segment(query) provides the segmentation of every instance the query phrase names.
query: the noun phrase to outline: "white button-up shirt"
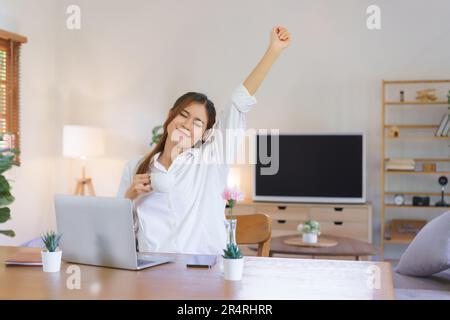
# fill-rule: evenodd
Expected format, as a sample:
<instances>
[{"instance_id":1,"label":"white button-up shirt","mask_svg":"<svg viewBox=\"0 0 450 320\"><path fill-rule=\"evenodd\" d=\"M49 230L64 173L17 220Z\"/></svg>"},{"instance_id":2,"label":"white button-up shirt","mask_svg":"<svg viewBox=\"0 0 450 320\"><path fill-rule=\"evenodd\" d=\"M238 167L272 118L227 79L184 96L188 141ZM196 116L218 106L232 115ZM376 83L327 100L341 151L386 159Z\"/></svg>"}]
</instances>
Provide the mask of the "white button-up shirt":
<instances>
[{"instance_id":1,"label":"white button-up shirt","mask_svg":"<svg viewBox=\"0 0 450 320\"><path fill-rule=\"evenodd\" d=\"M245 129L245 114L256 102L256 98L250 94L242 83L233 92L230 102L218 117L213 131L200 148L191 148L177 156L167 170L158 161L160 153L156 154L150 163L149 172L172 174L175 180L174 186L168 194L154 191L143 195L134 200L135 215L139 252L164 252L187 253L221 254L226 246L225 211L225 200L220 196L227 184L228 168L228 159L233 159L236 151L236 144L242 141L244 135L228 136L230 129L237 130L242 134ZM126 164L122 177L118 193L118 197L123 197L130 186L141 156L131 160Z\"/></svg>"}]
</instances>

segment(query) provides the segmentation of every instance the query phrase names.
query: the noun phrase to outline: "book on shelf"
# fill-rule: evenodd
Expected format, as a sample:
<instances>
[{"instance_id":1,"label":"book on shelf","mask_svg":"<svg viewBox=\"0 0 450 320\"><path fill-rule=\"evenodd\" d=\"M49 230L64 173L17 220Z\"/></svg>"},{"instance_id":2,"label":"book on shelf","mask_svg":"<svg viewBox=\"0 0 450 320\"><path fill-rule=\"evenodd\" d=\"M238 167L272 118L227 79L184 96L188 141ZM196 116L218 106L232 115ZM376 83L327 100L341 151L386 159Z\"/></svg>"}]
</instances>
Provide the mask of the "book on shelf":
<instances>
[{"instance_id":1,"label":"book on shelf","mask_svg":"<svg viewBox=\"0 0 450 320\"><path fill-rule=\"evenodd\" d=\"M435 136L439 137L444 135L444 130L446 126L449 121L450 116L449 114L445 114L442 118L442 119L438 128L435 134Z\"/></svg>"},{"instance_id":2,"label":"book on shelf","mask_svg":"<svg viewBox=\"0 0 450 320\"><path fill-rule=\"evenodd\" d=\"M415 161L414 159L396 158L389 158L386 163L386 170L403 171L414 171L415 169Z\"/></svg>"},{"instance_id":3,"label":"book on shelf","mask_svg":"<svg viewBox=\"0 0 450 320\"><path fill-rule=\"evenodd\" d=\"M391 222L391 230L392 234L399 235L408 235L406 234L416 235L423 227L427 222L426 220L415 220L397 219L393 219Z\"/></svg>"}]
</instances>

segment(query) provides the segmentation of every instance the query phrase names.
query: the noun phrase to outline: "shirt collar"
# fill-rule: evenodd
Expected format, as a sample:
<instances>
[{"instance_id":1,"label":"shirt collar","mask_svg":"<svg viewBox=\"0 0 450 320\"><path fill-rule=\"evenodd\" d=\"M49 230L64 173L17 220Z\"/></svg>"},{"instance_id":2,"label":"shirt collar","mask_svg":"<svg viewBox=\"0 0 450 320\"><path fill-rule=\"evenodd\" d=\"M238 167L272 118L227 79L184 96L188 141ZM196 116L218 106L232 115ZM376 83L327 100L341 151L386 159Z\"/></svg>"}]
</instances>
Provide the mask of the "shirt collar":
<instances>
[{"instance_id":1,"label":"shirt collar","mask_svg":"<svg viewBox=\"0 0 450 320\"><path fill-rule=\"evenodd\" d=\"M200 148L189 148L177 156L176 159L174 159L173 163L178 161L182 159L187 156L194 156L200 152ZM156 168L162 171L168 171L164 166L157 161L159 158L161 154L161 152L159 152L155 154L150 162L150 166L153 164Z\"/></svg>"}]
</instances>

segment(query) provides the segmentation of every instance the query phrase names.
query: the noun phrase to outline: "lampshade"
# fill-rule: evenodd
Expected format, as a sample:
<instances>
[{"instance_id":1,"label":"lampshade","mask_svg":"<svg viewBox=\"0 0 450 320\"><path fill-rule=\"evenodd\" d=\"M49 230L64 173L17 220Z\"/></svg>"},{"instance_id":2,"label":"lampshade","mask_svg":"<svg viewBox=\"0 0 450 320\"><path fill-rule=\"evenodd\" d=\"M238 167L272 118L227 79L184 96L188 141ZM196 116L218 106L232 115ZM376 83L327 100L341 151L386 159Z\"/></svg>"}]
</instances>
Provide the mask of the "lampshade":
<instances>
[{"instance_id":1,"label":"lampshade","mask_svg":"<svg viewBox=\"0 0 450 320\"><path fill-rule=\"evenodd\" d=\"M239 189L240 189L240 171L238 167L230 167L229 170L227 180L227 185L229 188L233 188L235 187Z\"/></svg>"},{"instance_id":2,"label":"lampshade","mask_svg":"<svg viewBox=\"0 0 450 320\"><path fill-rule=\"evenodd\" d=\"M104 132L102 129L95 127L75 125L65 125L63 131L63 154L65 157L80 158L85 159L89 157L103 156L105 148L105 141Z\"/></svg>"}]
</instances>

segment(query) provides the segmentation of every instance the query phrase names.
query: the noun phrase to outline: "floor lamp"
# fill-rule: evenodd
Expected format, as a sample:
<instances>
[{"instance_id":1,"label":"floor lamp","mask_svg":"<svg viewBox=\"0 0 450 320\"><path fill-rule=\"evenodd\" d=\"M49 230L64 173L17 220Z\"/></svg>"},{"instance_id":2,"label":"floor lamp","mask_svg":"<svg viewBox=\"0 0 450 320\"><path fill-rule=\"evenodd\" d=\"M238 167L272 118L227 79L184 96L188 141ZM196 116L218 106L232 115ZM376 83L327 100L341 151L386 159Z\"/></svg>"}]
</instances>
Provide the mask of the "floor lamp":
<instances>
[{"instance_id":1,"label":"floor lamp","mask_svg":"<svg viewBox=\"0 0 450 320\"><path fill-rule=\"evenodd\" d=\"M88 126L72 125L66 125L63 129L63 156L71 158L75 158L83 160L81 178L78 178L74 194L77 195L83 195L87 194L95 196L95 193L93 185L92 178L86 176L86 160L89 158L104 155L105 143L104 133L102 129Z\"/></svg>"}]
</instances>

